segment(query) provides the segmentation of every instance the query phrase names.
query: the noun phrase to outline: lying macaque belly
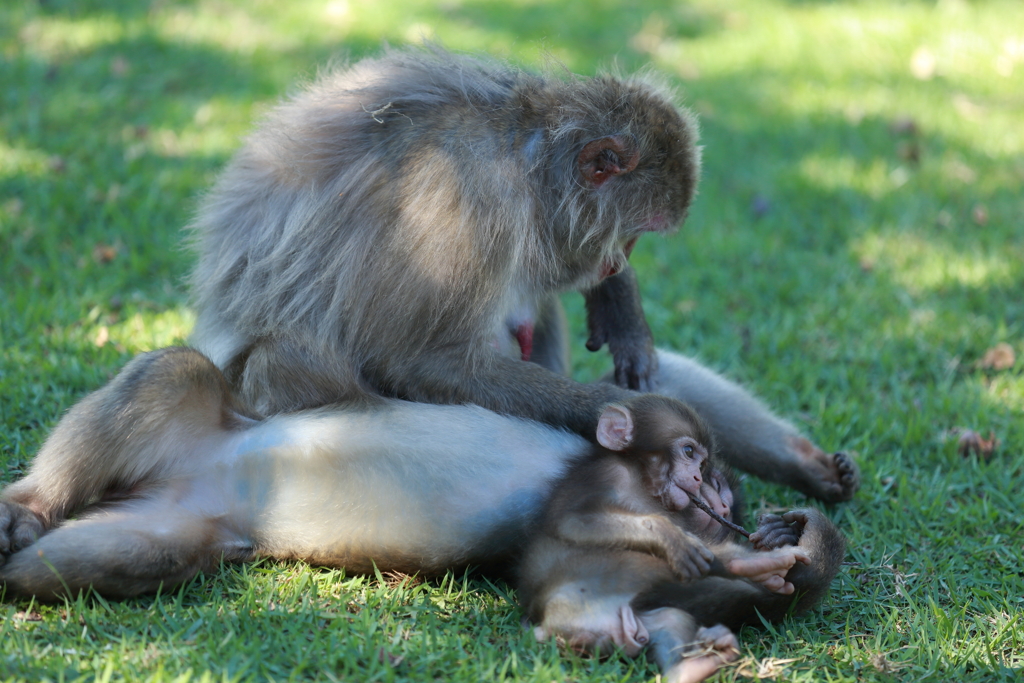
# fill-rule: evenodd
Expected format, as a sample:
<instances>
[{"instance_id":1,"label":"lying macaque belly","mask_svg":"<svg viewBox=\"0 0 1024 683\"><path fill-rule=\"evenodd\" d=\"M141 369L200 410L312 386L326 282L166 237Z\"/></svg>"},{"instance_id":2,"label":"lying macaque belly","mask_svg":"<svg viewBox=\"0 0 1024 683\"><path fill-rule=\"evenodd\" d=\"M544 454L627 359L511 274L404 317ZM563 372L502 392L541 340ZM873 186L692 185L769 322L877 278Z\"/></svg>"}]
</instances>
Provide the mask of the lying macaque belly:
<instances>
[{"instance_id":1,"label":"lying macaque belly","mask_svg":"<svg viewBox=\"0 0 1024 683\"><path fill-rule=\"evenodd\" d=\"M556 479L562 475L570 462L588 450L588 443L580 437L536 423L503 416L472 406L440 406L394 402L391 408L369 412L320 410L298 416L278 416L246 431L234 434L187 487L179 502L223 522L234 538L245 539L257 556L296 559L358 571L385 570L438 572L457 566L497 559L518 548Z\"/></svg>"}]
</instances>

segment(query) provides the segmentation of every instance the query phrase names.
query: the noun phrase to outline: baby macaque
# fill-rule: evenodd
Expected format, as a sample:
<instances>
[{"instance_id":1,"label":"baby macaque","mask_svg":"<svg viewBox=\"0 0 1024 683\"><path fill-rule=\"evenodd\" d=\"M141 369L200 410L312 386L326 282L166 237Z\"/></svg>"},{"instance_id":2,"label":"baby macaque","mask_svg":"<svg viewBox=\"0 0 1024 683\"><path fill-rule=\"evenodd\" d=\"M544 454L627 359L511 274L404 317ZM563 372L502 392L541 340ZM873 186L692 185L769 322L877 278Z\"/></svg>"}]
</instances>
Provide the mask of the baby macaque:
<instances>
[{"instance_id":1,"label":"baby macaque","mask_svg":"<svg viewBox=\"0 0 1024 683\"><path fill-rule=\"evenodd\" d=\"M628 402L610 406L601 414L597 431L599 445L591 457L576 464L554 490L538 534L526 549L517 578L521 600L539 641L554 636L571 648L603 656L617 647L631 657L648 647L670 683L701 681L739 654L733 629L755 621L758 612L773 621L783 618L796 599L795 612L809 609L824 595L845 554L845 540L820 512L810 509L762 517L758 530L750 535L751 547L737 542L736 535L690 501L696 496L724 520L737 521L739 504L726 472L713 466L711 433L695 412L678 403L653 396L640 396Z\"/></svg>"}]
</instances>

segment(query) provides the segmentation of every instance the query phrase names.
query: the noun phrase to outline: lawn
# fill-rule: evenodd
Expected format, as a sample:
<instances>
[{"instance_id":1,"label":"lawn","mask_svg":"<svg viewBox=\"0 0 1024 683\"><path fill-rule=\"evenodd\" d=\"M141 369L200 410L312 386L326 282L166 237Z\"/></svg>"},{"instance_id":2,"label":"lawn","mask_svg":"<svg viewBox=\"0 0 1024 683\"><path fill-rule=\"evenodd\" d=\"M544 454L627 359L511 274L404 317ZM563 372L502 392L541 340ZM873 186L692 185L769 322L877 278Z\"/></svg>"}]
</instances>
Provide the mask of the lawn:
<instances>
[{"instance_id":1,"label":"lawn","mask_svg":"<svg viewBox=\"0 0 1024 683\"><path fill-rule=\"evenodd\" d=\"M782 681L1017 680L1024 668L1024 6L1018 2L934 2L503 0L308 0L240 2L225 0L23 0L0 4L0 475L7 482L22 474L50 428L74 401L105 382L136 353L185 340L193 321L183 282L192 261L180 233L202 195L260 113L323 64L429 38L457 50L484 51L526 66L590 74L611 66L627 71L651 66L668 77L701 119L705 169L699 196L685 228L670 238L646 237L633 254L657 343L694 355L747 384L824 446L856 453L864 486L851 503L826 509L851 540L848 559L821 608L773 629L742 631L743 658L716 680L758 675ZM600 662L560 654L523 631L509 586L459 574L428 582L398 577L359 577L294 564L265 562L245 567L228 566L167 594L117 604L86 597L63 605L0 602L0 681L99 681L400 680L647 681L656 677L654 666L615 657ZM589 380L609 366L606 357L586 352L581 297L565 296L575 328L575 375ZM754 510L804 505L800 494L747 479ZM965 456L958 452L958 430L995 436L995 448Z\"/></svg>"}]
</instances>

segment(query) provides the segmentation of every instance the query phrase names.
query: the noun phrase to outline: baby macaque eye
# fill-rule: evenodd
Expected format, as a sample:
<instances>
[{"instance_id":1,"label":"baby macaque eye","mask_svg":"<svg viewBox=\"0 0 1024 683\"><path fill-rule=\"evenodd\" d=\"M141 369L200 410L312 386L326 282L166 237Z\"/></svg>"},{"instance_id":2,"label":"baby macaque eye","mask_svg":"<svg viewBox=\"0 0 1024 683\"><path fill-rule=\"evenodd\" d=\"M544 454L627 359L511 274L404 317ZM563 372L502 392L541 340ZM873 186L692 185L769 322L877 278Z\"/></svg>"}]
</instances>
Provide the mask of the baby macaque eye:
<instances>
[{"instance_id":1,"label":"baby macaque eye","mask_svg":"<svg viewBox=\"0 0 1024 683\"><path fill-rule=\"evenodd\" d=\"M682 447L684 452L687 456L692 456L694 452L694 448L690 445L686 445Z\"/></svg>"}]
</instances>

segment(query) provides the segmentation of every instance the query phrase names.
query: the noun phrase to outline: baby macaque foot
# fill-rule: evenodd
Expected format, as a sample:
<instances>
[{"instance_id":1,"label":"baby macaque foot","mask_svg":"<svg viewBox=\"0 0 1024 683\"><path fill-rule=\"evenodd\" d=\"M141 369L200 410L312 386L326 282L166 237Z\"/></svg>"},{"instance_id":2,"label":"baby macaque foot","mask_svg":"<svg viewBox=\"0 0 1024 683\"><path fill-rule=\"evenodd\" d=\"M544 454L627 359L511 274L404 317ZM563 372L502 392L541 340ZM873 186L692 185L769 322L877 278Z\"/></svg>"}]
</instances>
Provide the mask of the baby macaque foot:
<instances>
[{"instance_id":1,"label":"baby macaque foot","mask_svg":"<svg viewBox=\"0 0 1024 683\"><path fill-rule=\"evenodd\" d=\"M796 545L799 541L801 529L794 526L785 521L781 516L773 514L764 514L759 518L757 530L750 535L749 540L756 550L770 550L789 545Z\"/></svg>"},{"instance_id":2,"label":"baby macaque foot","mask_svg":"<svg viewBox=\"0 0 1024 683\"><path fill-rule=\"evenodd\" d=\"M841 452L830 454L825 452L804 437L793 437L790 443L804 472L804 486L799 487L804 493L829 503L849 501L860 485L859 469L851 456Z\"/></svg>"},{"instance_id":3,"label":"baby macaque foot","mask_svg":"<svg viewBox=\"0 0 1024 683\"><path fill-rule=\"evenodd\" d=\"M16 503L0 501L0 565L4 564L8 556L32 544L45 533L45 529L41 521L36 514L26 507Z\"/></svg>"},{"instance_id":4,"label":"baby macaque foot","mask_svg":"<svg viewBox=\"0 0 1024 683\"><path fill-rule=\"evenodd\" d=\"M712 627L700 628L693 643L688 647L694 653L684 658L669 668L664 677L667 683L699 683L712 675L727 663L736 659L739 655L737 638L729 629L722 625L717 625Z\"/></svg>"}]
</instances>

